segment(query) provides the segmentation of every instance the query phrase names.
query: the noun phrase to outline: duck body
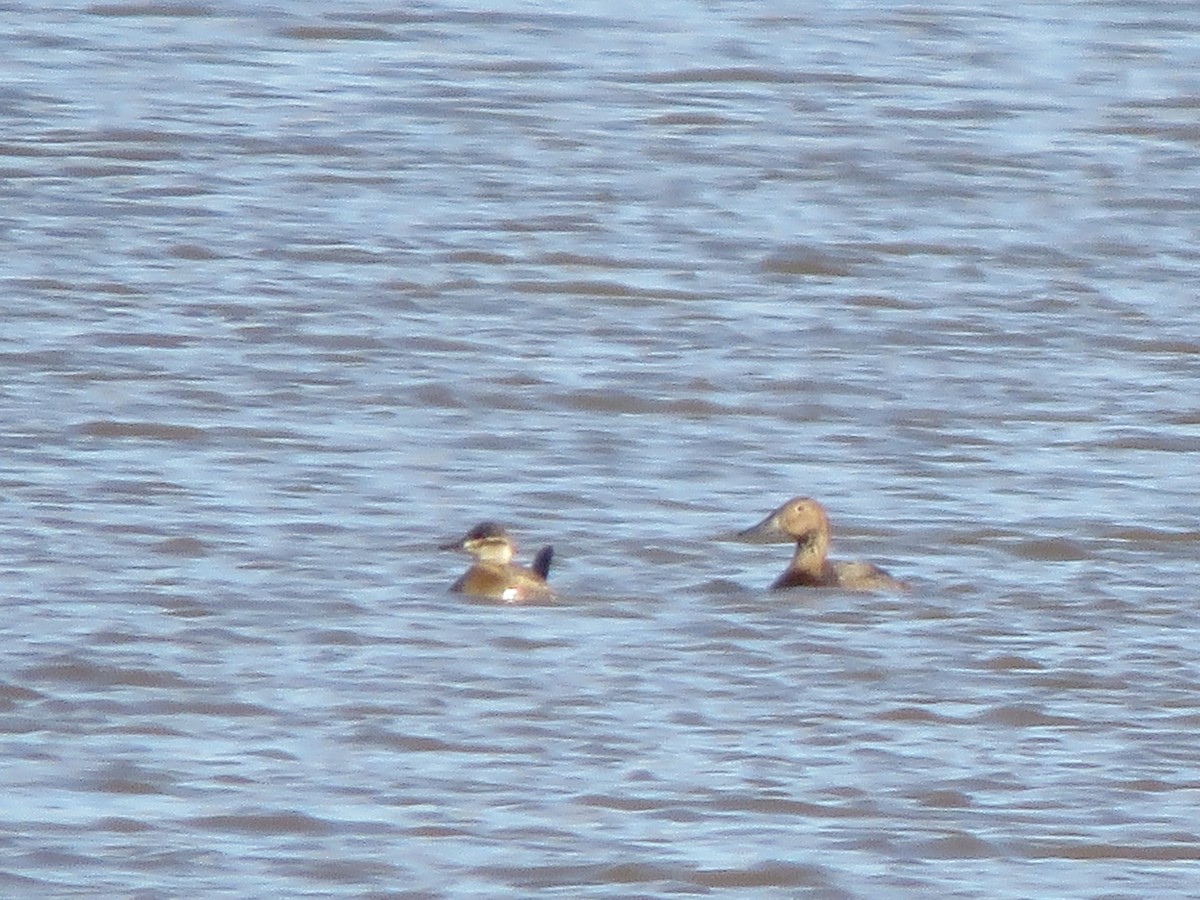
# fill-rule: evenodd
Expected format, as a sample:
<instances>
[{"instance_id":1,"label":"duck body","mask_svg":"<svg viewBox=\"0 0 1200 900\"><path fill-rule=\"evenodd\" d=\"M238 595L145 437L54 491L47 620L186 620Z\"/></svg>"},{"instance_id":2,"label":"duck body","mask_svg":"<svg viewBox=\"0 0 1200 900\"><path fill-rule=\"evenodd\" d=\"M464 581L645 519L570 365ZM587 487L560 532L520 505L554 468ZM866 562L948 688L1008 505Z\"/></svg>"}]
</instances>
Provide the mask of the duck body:
<instances>
[{"instance_id":1,"label":"duck body","mask_svg":"<svg viewBox=\"0 0 1200 900\"><path fill-rule=\"evenodd\" d=\"M909 587L872 563L829 561L830 527L827 513L818 501L807 497L796 497L783 504L758 524L736 534L739 539L755 542L796 542L795 553L788 567L771 585L771 591L802 587L839 588L850 590L903 590Z\"/></svg>"},{"instance_id":2,"label":"duck body","mask_svg":"<svg viewBox=\"0 0 1200 900\"><path fill-rule=\"evenodd\" d=\"M442 545L440 549L463 549L476 559L469 569L452 584L450 591L477 598L513 603L543 602L553 599L555 594L546 581L553 556L553 548L548 546L539 551L530 567L521 566L513 562L516 546L506 529L497 523L488 521L476 525L461 539Z\"/></svg>"}]
</instances>

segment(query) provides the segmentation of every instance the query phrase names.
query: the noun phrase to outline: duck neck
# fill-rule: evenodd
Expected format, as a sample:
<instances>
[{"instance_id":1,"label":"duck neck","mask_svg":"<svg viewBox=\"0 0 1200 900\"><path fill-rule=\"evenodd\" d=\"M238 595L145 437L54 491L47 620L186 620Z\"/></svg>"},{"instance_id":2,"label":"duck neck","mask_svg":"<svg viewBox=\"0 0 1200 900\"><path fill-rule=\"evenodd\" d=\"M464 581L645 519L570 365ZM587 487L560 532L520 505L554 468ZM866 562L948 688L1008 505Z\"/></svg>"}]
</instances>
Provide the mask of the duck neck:
<instances>
[{"instance_id":1,"label":"duck neck","mask_svg":"<svg viewBox=\"0 0 1200 900\"><path fill-rule=\"evenodd\" d=\"M792 570L802 572L814 578L820 578L825 574L829 540L828 533L821 530L815 530L802 536L798 541L792 564Z\"/></svg>"},{"instance_id":2,"label":"duck neck","mask_svg":"<svg viewBox=\"0 0 1200 900\"><path fill-rule=\"evenodd\" d=\"M497 542L482 546L476 553L477 559L483 564L503 567L511 563L514 553L511 544Z\"/></svg>"}]
</instances>

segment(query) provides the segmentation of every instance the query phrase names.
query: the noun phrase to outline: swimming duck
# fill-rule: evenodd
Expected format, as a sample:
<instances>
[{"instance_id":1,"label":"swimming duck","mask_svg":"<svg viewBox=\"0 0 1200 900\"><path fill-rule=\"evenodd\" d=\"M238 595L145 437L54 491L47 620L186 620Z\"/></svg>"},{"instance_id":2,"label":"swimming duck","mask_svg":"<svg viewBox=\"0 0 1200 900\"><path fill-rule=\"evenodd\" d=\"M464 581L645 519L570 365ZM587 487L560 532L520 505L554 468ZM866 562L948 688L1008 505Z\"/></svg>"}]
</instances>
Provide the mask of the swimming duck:
<instances>
[{"instance_id":1,"label":"swimming duck","mask_svg":"<svg viewBox=\"0 0 1200 900\"><path fill-rule=\"evenodd\" d=\"M835 562L827 559L830 536L830 524L826 512L820 503L808 497L796 497L783 504L755 526L737 533L737 538L756 542L795 541L795 554L788 568L771 585L772 591L796 587L837 587L854 590L905 590L908 586L872 564L864 562Z\"/></svg>"},{"instance_id":2,"label":"swimming duck","mask_svg":"<svg viewBox=\"0 0 1200 900\"><path fill-rule=\"evenodd\" d=\"M475 597L516 603L551 600L555 595L546 580L553 555L553 546L546 546L538 552L529 568L512 563L516 545L504 527L495 522L485 521L475 526L461 539L442 545L439 549L463 549L475 557L475 562L451 587L451 591Z\"/></svg>"}]
</instances>

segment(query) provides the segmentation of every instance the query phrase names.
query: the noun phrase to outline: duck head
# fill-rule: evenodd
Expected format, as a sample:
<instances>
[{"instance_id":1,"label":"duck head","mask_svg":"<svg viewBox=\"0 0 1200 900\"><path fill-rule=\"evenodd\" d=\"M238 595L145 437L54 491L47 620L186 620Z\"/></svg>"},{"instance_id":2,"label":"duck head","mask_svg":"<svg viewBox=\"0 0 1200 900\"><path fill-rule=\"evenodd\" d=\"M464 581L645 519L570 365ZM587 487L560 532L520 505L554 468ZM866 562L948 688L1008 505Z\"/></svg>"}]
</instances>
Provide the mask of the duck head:
<instances>
[{"instance_id":1,"label":"duck head","mask_svg":"<svg viewBox=\"0 0 1200 900\"><path fill-rule=\"evenodd\" d=\"M802 544L821 539L827 540L830 526L827 514L819 502L809 497L795 497L780 506L757 524L736 534L737 539L753 543L793 543Z\"/></svg>"},{"instance_id":2,"label":"duck head","mask_svg":"<svg viewBox=\"0 0 1200 900\"><path fill-rule=\"evenodd\" d=\"M508 565L512 560L516 549L515 544L505 528L496 522L486 521L475 526L460 539L440 545L440 550L461 549L471 554L481 562L499 565Z\"/></svg>"}]
</instances>

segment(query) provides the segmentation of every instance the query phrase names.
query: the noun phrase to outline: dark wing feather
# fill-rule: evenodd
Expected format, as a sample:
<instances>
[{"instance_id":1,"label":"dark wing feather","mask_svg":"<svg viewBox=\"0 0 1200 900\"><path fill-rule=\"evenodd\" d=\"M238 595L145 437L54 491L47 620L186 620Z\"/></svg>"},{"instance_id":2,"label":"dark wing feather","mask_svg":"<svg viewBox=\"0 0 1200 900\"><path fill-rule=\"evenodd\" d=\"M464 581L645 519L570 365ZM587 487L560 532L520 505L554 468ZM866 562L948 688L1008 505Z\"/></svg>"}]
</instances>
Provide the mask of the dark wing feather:
<instances>
[{"instance_id":1,"label":"dark wing feather","mask_svg":"<svg viewBox=\"0 0 1200 900\"><path fill-rule=\"evenodd\" d=\"M531 564L531 570L543 579L547 579L554 553L553 546L547 545L538 552Z\"/></svg>"}]
</instances>

